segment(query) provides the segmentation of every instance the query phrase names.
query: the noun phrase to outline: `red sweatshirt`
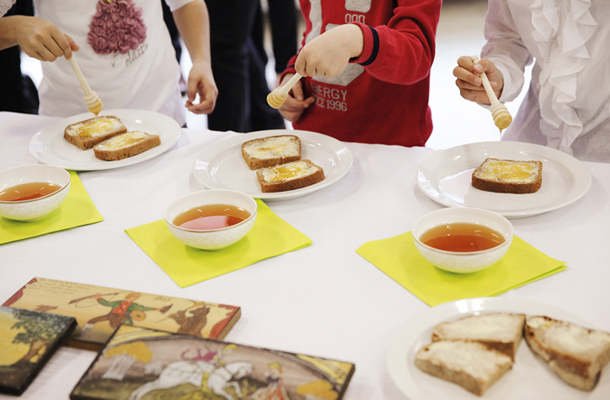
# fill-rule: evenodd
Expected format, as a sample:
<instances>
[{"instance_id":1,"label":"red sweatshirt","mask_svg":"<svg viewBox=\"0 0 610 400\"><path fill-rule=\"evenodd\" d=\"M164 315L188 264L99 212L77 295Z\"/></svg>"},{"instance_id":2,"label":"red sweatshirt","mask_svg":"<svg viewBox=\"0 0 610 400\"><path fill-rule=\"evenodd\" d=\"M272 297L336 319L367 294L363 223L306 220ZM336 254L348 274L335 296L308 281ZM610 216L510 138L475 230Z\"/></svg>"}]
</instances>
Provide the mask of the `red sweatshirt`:
<instances>
[{"instance_id":1,"label":"red sweatshirt","mask_svg":"<svg viewBox=\"0 0 610 400\"><path fill-rule=\"evenodd\" d=\"M364 51L358 58L352 60L343 73L333 78L315 77L304 78L305 98L313 94L317 101L303 113L299 121L293 123L294 128L323 133L343 141L370 143L393 144L408 146L423 146L432 132L431 112L428 105L430 72L435 52L435 37L442 0L375 0L374 5L372 0L300 0L301 8L306 24L303 45L336 25L354 23L360 27L364 35ZM294 73L295 54L284 73Z\"/></svg>"}]
</instances>

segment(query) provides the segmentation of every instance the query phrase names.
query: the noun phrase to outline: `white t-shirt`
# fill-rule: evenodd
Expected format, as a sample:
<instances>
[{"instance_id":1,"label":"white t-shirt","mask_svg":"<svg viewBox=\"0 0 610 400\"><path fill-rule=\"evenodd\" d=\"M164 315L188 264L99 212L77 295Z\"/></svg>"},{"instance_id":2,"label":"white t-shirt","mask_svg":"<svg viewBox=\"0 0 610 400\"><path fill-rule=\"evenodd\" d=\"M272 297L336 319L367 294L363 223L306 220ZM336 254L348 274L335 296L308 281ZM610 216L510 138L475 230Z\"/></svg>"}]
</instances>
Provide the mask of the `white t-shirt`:
<instances>
[{"instance_id":1,"label":"white t-shirt","mask_svg":"<svg viewBox=\"0 0 610 400\"><path fill-rule=\"evenodd\" d=\"M500 101L511 101L517 97L524 84L524 67L534 61L531 85L515 119L504 135L504 139L537 143L561 150L582 160L604 162L610 162L610 53L609 49L610 31L610 4L605 0L490 0L485 27L486 44L481 54L493 61L503 74L505 83Z\"/></svg>"},{"instance_id":2,"label":"white t-shirt","mask_svg":"<svg viewBox=\"0 0 610 400\"><path fill-rule=\"evenodd\" d=\"M34 0L36 16L56 24L62 32L71 36L81 48L74 55L90 88L97 93L104 105L104 109L144 109L160 112L173 118L181 125L185 124L186 114L178 85L180 70L163 17L160 1L130 0L70 0L64 1ZM63 57L53 62L42 62L43 77L39 89L40 105L39 114L66 117L87 111L83 96L83 91L69 62ZM172 11L193 0L165 0ZM0 15L4 14L16 0L0 0Z\"/></svg>"}]
</instances>

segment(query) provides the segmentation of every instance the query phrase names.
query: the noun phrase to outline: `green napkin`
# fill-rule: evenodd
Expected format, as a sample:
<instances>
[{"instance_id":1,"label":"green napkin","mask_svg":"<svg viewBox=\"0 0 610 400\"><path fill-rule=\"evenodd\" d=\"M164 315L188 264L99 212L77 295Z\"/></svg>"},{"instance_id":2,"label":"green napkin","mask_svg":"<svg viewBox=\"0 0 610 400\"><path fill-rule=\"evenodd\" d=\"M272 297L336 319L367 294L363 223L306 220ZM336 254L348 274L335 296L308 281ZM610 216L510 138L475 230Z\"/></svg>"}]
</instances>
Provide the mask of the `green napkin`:
<instances>
[{"instance_id":1,"label":"green napkin","mask_svg":"<svg viewBox=\"0 0 610 400\"><path fill-rule=\"evenodd\" d=\"M312 240L274 214L261 200L257 199L258 209L256 222L250 232L240 241L224 249L216 251L207 251L193 248L182 243L172 235L164 219L125 230L128 234L181 288L243 268L261 260L299 249L311 245Z\"/></svg>"},{"instance_id":2,"label":"green napkin","mask_svg":"<svg viewBox=\"0 0 610 400\"><path fill-rule=\"evenodd\" d=\"M36 221L28 222L15 221L0 217L0 244L8 243L76 227L103 221L103 218L98 211L85 189L76 172L70 170L71 182L71 186L68 195L60 207L41 219Z\"/></svg>"},{"instance_id":3,"label":"green napkin","mask_svg":"<svg viewBox=\"0 0 610 400\"><path fill-rule=\"evenodd\" d=\"M547 256L516 236L514 236L511 246L503 258L489 268L469 274L455 274L435 267L421 256L414 244L411 231L394 237L365 243L356 252L359 254L427 304L432 306L461 299L494 296L561 271L567 268L564 263Z\"/></svg>"}]
</instances>

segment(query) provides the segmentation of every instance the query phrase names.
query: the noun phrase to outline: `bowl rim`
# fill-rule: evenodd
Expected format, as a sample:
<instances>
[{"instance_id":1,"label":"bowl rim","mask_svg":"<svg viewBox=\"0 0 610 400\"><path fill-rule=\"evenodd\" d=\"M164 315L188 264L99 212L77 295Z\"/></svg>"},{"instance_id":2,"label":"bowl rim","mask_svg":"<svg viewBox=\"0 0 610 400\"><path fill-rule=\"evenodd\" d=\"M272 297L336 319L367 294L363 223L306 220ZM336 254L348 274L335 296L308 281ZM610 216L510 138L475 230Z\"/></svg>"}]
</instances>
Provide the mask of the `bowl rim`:
<instances>
[{"instance_id":1,"label":"bowl rim","mask_svg":"<svg viewBox=\"0 0 610 400\"><path fill-rule=\"evenodd\" d=\"M69 171L61 167L52 165L40 164L34 164L32 165L27 165L19 166L4 170L0 172L7 172L17 170L23 168L29 168L33 167L35 168L44 167L51 168L62 171L66 173L68 179L66 183L57 190L44 196L32 199L22 200L18 201L6 200L0 200L0 204L5 205L10 205L25 204L40 201L51 197L59 194L70 186L72 178ZM5 190L18 185L13 185L7 187L1 190Z\"/></svg>"},{"instance_id":2,"label":"bowl rim","mask_svg":"<svg viewBox=\"0 0 610 400\"><path fill-rule=\"evenodd\" d=\"M178 198L173 202L170 205L167 209L164 219L171 227L184 232L201 233L213 233L236 228L245 224L255 218L258 212L258 205L253 197L248 195L245 193L233 190L223 189L209 189L206 190L189 193ZM249 217L238 223L230 226L213 229L201 230L184 228L175 224L168 219L169 210L174 204L183 199L197 194L214 191L215 192L227 192L236 193L252 200L255 208L253 212L251 212ZM218 204L224 204L219 202L214 203L209 203L205 205ZM193 205L189 210L195 207Z\"/></svg>"},{"instance_id":3,"label":"bowl rim","mask_svg":"<svg viewBox=\"0 0 610 400\"><path fill-rule=\"evenodd\" d=\"M431 215L432 214L443 214L458 210L470 210L474 212L480 212L492 216L505 223L510 227L510 231L505 236L503 233L499 232L505 240L497 245L487 249L474 251L461 252L438 249L438 248L425 244L415 234L412 229L412 236L415 242L426 249L446 255L466 257L469 256L475 256L493 252L499 250L504 247L509 245L512 241L514 236L514 228L511 222L504 216L493 211L485 209L470 207L451 207L437 210L428 213L418 218L413 224L414 228L423 218ZM433 228L434 226L425 230L424 233L428 230ZM486 226L483 224L479 224L477 225Z\"/></svg>"}]
</instances>

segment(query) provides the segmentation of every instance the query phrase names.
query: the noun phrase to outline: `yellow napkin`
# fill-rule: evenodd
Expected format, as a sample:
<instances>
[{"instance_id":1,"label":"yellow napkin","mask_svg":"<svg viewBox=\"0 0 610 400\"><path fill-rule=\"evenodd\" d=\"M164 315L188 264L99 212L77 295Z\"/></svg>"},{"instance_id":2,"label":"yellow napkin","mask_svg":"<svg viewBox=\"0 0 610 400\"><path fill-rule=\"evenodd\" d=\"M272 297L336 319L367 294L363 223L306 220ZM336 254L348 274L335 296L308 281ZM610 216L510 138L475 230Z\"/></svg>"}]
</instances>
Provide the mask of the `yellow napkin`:
<instances>
[{"instance_id":1,"label":"yellow napkin","mask_svg":"<svg viewBox=\"0 0 610 400\"><path fill-rule=\"evenodd\" d=\"M435 267L421 256L414 245L411 231L391 238L364 243L356 252L359 254L427 304L432 306L461 299L494 296L561 271L568 267L562 262L554 259L537 250L515 235L510 249L500 261L488 268L469 274L458 274L445 271Z\"/></svg>"},{"instance_id":2,"label":"yellow napkin","mask_svg":"<svg viewBox=\"0 0 610 400\"><path fill-rule=\"evenodd\" d=\"M312 240L274 214L262 201L257 199L258 209L256 222L250 232L240 241L224 249L216 251L208 251L192 248L177 240L171 233L164 219L125 230L128 234L181 288L243 268L261 260L299 249L311 245Z\"/></svg>"},{"instance_id":3,"label":"yellow napkin","mask_svg":"<svg viewBox=\"0 0 610 400\"><path fill-rule=\"evenodd\" d=\"M98 211L85 189L76 172L70 170L71 182L71 186L68 195L60 207L48 215L38 221L26 222L15 221L0 217L0 244L21 240L67 229L103 221L103 218Z\"/></svg>"}]
</instances>

